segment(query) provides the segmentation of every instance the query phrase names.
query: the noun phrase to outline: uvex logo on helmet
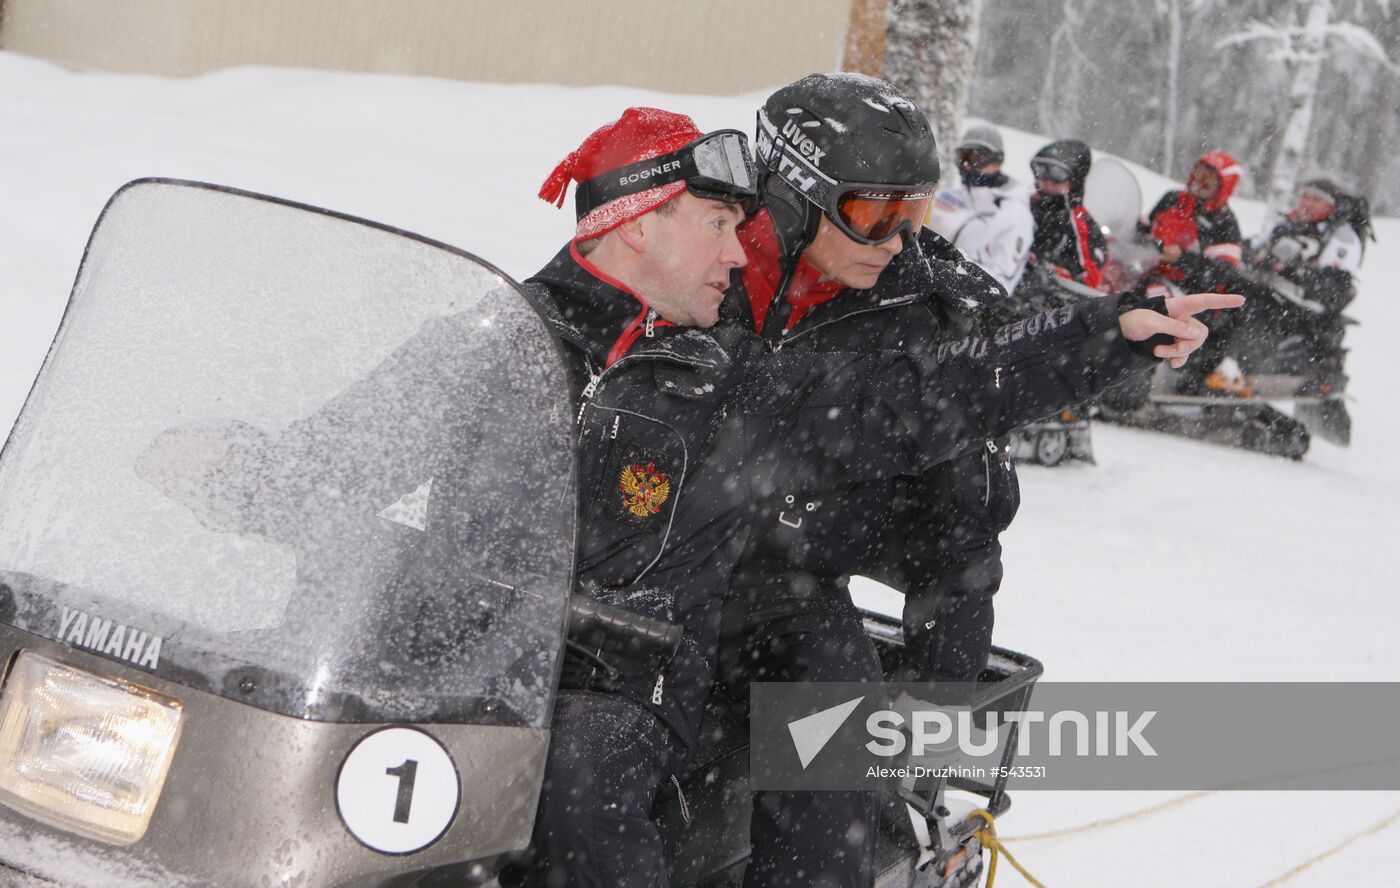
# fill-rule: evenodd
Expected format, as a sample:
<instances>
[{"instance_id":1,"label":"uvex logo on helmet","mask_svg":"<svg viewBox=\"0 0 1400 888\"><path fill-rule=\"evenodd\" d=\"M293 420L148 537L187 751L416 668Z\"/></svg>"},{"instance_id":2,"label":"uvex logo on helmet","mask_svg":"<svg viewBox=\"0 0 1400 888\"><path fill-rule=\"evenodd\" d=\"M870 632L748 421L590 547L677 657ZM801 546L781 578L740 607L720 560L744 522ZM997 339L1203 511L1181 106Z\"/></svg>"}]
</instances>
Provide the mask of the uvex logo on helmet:
<instances>
[{"instance_id":1,"label":"uvex logo on helmet","mask_svg":"<svg viewBox=\"0 0 1400 888\"><path fill-rule=\"evenodd\" d=\"M767 99L758 113L758 154L763 165L810 200L820 202L824 189L839 183L861 183L914 188L931 187L939 178L936 146L929 123L911 99L887 82L859 74L812 74L778 90Z\"/></svg>"},{"instance_id":2,"label":"uvex logo on helmet","mask_svg":"<svg viewBox=\"0 0 1400 888\"><path fill-rule=\"evenodd\" d=\"M802 132L802 124L796 119L785 120L781 131L769 118L763 109L759 109L757 140L759 157L802 194L811 194L821 180L834 185L834 180L822 173L816 162L826 155L826 149L819 147L815 141ZM809 147L805 155L793 135L804 140L800 143Z\"/></svg>"},{"instance_id":3,"label":"uvex logo on helmet","mask_svg":"<svg viewBox=\"0 0 1400 888\"><path fill-rule=\"evenodd\" d=\"M825 151L812 139L802 132L802 126L796 119L789 119L784 122L782 129L782 136L802 155L810 160L813 165L819 166Z\"/></svg>"}]
</instances>

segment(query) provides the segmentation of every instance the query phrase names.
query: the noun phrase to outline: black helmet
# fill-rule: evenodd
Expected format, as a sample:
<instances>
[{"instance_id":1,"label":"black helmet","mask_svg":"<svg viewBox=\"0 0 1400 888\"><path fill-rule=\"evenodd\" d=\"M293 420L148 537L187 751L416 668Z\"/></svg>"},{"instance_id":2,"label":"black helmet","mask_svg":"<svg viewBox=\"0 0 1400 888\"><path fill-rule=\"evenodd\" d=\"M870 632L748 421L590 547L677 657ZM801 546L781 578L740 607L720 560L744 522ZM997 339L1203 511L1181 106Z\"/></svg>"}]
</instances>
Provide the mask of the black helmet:
<instances>
[{"instance_id":1,"label":"black helmet","mask_svg":"<svg viewBox=\"0 0 1400 888\"><path fill-rule=\"evenodd\" d=\"M1077 200L1083 200L1084 186L1092 164L1092 152L1088 145L1078 140L1059 140L1045 146L1032 158L1030 165L1036 180L1047 179L1054 181L1068 181L1070 185L1070 195Z\"/></svg>"},{"instance_id":2,"label":"black helmet","mask_svg":"<svg viewBox=\"0 0 1400 888\"><path fill-rule=\"evenodd\" d=\"M874 230L876 237L866 238L850 230L838 217L837 204L842 193L850 193L853 186L883 186L887 195L928 191L930 198L940 174L936 143L928 121L911 98L887 82L863 74L812 74L784 87L770 96L758 113L756 140L763 201L774 221L785 254L795 255L813 238L822 212L854 239L875 242L892 236L893 231Z\"/></svg>"}]
</instances>

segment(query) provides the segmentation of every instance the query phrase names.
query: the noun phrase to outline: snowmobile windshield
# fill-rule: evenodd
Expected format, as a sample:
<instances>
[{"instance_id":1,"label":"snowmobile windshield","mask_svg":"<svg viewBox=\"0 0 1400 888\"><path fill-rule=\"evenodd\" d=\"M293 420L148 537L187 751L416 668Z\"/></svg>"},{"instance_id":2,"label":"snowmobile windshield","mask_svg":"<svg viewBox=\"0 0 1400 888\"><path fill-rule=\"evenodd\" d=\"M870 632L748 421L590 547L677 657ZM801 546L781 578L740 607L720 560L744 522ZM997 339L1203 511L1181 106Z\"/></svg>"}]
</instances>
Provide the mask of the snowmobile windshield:
<instances>
[{"instance_id":1,"label":"snowmobile windshield","mask_svg":"<svg viewBox=\"0 0 1400 888\"><path fill-rule=\"evenodd\" d=\"M1128 167L1116 158L1103 157L1094 163L1085 182L1083 204L1099 224L1110 234L1126 241L1125 234L1134 230L1142 212L1141 189L1136 177Z\"/></svg>"},{"instance_id":2,"label":"snowmobile windshield","mask_svg":"<svg viewBox=\"0 0 1400 888\"><path fill-rule=\"evenodd\" d=\"M188 183L142 181L117 193L93 232L58 336L0 459L0 621L218 695L297 717L346 722L431 721L545 726L562 640L574 538L572 411L561 358L546 325L524 295L503 275L465 253L362 221L239 192Z\"/></svg>"}]
</instances>

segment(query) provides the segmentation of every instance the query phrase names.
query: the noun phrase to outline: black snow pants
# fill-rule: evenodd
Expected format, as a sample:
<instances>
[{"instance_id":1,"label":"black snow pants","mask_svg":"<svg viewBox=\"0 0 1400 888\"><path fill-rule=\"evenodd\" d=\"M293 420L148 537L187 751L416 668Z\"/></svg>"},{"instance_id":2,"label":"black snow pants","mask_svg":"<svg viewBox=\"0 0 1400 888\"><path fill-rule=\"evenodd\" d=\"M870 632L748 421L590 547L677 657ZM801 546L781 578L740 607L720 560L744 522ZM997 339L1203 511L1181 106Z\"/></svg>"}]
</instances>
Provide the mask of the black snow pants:
<instances>
[{"instance_id":1,"label":"black snow pants","mask_svg":"<svg viewBox=\"0 0 1400 888\"><path fill-rule=\"evenodd\" d=\"M670 884L662 838L650 815L660 789L669 782L680 758L680 738L653 714L619 694L565 691L556 699L551 745L532 844L538 858L524 884L530 888L664 888Z\"/></svg>"},{"instance_id":2,"label":"black snow pants","mask_svg":"<svg viewBox=\"0 0 1400 888\"><path fill-rule=\"evenodd\" d=\"M831 579L798 574L781 592L771 586L743 588L742 579L736 580L721 639L721 680L732 695L746 700L750 681L877 682L882 678L879 661L846 588ZM754 792L750 838L753 851L745 875L745 888L868 888L873 882L879 799L873 792L795 791Z\"/></svg>"}]
</instances>

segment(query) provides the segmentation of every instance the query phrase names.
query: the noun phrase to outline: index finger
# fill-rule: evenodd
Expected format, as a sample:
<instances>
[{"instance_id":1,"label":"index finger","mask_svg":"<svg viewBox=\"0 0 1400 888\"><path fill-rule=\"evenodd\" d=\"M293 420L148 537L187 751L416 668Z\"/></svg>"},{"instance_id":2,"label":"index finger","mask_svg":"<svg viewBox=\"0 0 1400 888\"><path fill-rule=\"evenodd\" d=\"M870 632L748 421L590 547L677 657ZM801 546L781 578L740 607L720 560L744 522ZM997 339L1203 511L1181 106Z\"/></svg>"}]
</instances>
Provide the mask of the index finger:
<instances>
[{"instance_id":1,"label":"index finger","mask_svg":"<svg viewBox=\"0 0 1400 888\"><path fill-rule=\"evenodd\" d=\"M1245 303L1244 297L1238 294L1204 293L1194 293L1186 295L1166 298L1167 309L1173 318L1192 315L1208 310L1238 308Z\"/></svg>"}]
</instances>

